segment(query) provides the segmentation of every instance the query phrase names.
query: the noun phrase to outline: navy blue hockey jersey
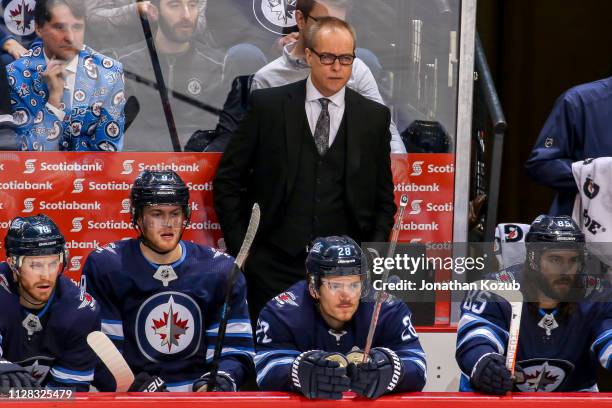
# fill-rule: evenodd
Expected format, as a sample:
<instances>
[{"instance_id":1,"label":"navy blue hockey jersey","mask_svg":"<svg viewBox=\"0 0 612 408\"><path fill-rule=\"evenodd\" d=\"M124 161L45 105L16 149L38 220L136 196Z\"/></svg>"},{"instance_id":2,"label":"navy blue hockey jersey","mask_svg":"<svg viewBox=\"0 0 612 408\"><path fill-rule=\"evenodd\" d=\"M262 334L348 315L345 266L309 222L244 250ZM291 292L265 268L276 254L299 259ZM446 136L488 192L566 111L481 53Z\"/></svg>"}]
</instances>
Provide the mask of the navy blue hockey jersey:
<instances>
[{"instance_id":1,"label":"navy blue hockey jersey","mask_svg":"<svg viewBox=\"0 0 612 408\"><path fill-rule=\"evenodd\" d=\"M303 352L311 350L321 350L346 354L357 348L363 350L365 343L374 305L371 301L361 301L351 321L340 331L331 330L317 309L315 302L309 293L307 282L302 280L283 293L270 300L260 314L256 330L257 352L255 359L258 386L265 391L295 391L291 379L291 366L296 357ZM420 345L417 334L411 323L411 311L404 303L397 301L387 301L382 306L373 341L373 347L385 347L394 351L403 362L403 375L394 392L421 391L426 381L426 365L425 354Z\"/></svg>"},{"instance_id":2,"label":"navy blue hockey jersey","mask_svg":"<svg viewBox=\"0 0 612 408\"><path fill-rule=\"evenodd\" d=\"M100 330L100 312L96 301L88 294L80 291L76 285L63 275L59 277L53 294L45 307L36 313L42 325L42 330L29 334L22 324L29 312L20 305L17 286L12 277L12 272L6 263L0 263L0 339L0 357L25 367L41 385L51 388L73 388L77 391L88 391L94 376L94 369L97 358L86 342L86 337L91 331Z\"/></svg>"},{"instance_id":3,"label":"navy blue hockey jersey","mask_svg":"<svg viewBox=\"0 0 612 408\"><path fill-rule=\"evenodd\" d=\"M569 90L559 97L542 129L526 164L526 168L530 176L539 183L555 189L558 193L549 212L552 215L571 215L577 188L572 172L572 163L589 158L612 156L612 77L577 86Z\"/></svg>"},{"instance_id":4,"label":"navy blue hockey jersey","mask_svg":"<svg viewBox=\"0 0 612 408\"><path fill-rule=\"evenodd\" d=\"M155 278L159 265L151 264L142 253L137 239L112 243L91 253L85 264L81 284L101 303L102 329L115 343L132 369L136 374L143 371L161 377L172 391L190 391L194 381L209 371L217 337L220 309L224 301L229 273L235 260L224 253L186 241L181 241L182 257L171 266L177 278L165 281ZM241 273L234 286L231 298L231 315L228 324L219 369L232 377L239 387L246 376L251 370L254 350L251 326L246 301L246 287L244 278ZM96 379L96 385L105 390L114 390L114 384Z\"/></svg>"},{"instance_id":5,"label":"navy blue hockey jersey","mask_svg":"<svg viewBox=\"0 0 612 408\"><path fill-rule=\"evenodd\" d=\"M515 385L515 391L532 392L540 391L551 392L597 391L596 379L597 363L601 364L605 369L610 369L612 353L612 304L605 301L610 299L609 290L598 284L596 289L590 288L591 292L586 301L578 303L574 312L566 319L555 318L558 309L551 311L539 309L536 314L529 310L527 303L523 304L516 363L524 372L524 382ZM505 354L507 346L511 309L508 302L489 292L473 291L468 293L461 307L461 317L457 331L457 341L456 358L462 372L460 384L460 391L472 391L470 376L476 363L484 354L491 353ZM521 282L522 265L517 265L497 274L497 279L506 281L515 280Z\"/></svg>"}]
</instances>

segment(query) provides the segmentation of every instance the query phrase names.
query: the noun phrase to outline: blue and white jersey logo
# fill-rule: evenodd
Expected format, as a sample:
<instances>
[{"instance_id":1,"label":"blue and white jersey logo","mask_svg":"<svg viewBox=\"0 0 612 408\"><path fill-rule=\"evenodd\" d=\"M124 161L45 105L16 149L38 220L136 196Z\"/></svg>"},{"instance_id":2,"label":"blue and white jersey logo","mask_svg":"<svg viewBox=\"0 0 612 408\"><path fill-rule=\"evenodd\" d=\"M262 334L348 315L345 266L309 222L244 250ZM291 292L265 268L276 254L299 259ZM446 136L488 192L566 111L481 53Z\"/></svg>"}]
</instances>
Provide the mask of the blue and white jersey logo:
<instances>
[{"instance_id":1,"label":"blue and white jersey logo","mask_svg":"<svg viewBox=\"0 0 612 408\"><path fill-rule=\"evenodd\" d=\"M28 358L22 361L15 362L25 368L38 385L41 385L46 379L52 365L53 366L54 358L45 356L36 356Z\"/></svg>"},{"instance_id":2,"label":"blue and white jersey logo","mask_svg":"<svg viewBox=\"0 0 612 408\"><path fill-rule=\"evenodd\" d=\"M565 380L570 375L574 368L573 364L566 360L552 359L531 359L517 362L517 366L521 366L522 372L517 373L516 388L522 392L550 392L558 390Z\"/></svg>"},{"instance_id":3,"label":"blue and white jersey logo","mask_svg":"<svg viewBox=\"0 0 612 408\"><path fill-rule=\"evenodd\" d=\"M138 312L136 320L136 337L140 351L152 362L167 361L182 359L186 359L192 356L198 351L202 338L202 313L197 303L189 296L183 293L175 292L162 292L151 297L143 303Z\"/></svg>"},{"instance_id":4,"label":"blue and white jersey logo","mask_svg":"<svg viewBox=\"0 0 612 408\"><path fill-rule=\"evenodd\" d=\"M296 26L296 21L295 16L297 0L253 0L253 12L258 22L267 30L277 34L283 34L283 30L292 27Z\"/></svg>"},{"instance_id":5,"label":"blue and white jersey logo","mask_svg":"<svg viewBox=\"0 0 612 408\"><path fill-rule=\"evenodd\" d=\"M4 23L7 29L11 34L19 36L27 36L34 33L35 29L34 13L36 2L35 0L12 0L4 4L4 10L3 15L4 19Z\"/></svg>"}]
</instances>

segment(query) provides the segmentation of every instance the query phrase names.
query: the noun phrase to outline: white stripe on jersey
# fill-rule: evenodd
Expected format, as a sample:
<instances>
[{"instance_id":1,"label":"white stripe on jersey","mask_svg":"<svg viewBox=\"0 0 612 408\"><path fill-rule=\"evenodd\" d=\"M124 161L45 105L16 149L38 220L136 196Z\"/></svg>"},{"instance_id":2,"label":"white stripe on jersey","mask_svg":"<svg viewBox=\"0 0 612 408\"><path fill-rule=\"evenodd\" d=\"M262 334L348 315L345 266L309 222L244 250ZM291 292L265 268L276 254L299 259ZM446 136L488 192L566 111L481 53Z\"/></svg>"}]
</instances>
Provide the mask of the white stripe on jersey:
<instances>
[{"instance_id":1,"label":"white stripe on jersey","mask_svg":"<svg viewBox=\"0 0 612 408\"><path fill-rule=\"evenodd\" d=\"M258 374L256 379L258 386L263 379L268 373L271 369L277 366L291 364L295 361L295 357L285 357L283 358L273 359L268 362L265 366Z\"/></svg>"},{"instance_id":2,"label":"white stripe on jersey","mask_svg":"<svg viewBox=\"0 0 612 408\"><path fill-rule=\"evenodd\" d=\"M255 352L249 348L233 348L229 347L227 348L223 347L221 353L222 357L229 354L245 354L252 358L255 356ZM214 357L214 346L207 348L206 358L207 362Z\"/></svg>"},{"instance_id":3,"label":"white stripe on jersey","mask_svg":"<svg viewBox=\"0 0 612 408\"><path fill-rule=\"evenodd\" d=\"M608 369L609 364L609 360L612 355L612 341L608 343L607 347L600 352L599 357L600 364L601 364L603 368Z\"/></svg>"},{"instance_id":4,"label":"white stripe on jersey","mask_svg":"<svg viewBox=\"0 0 612 408\"><path fill-rule=\"evenodd\" d=\"M92 382L94 378L94 371L78 371L70 370L60 367L55 366L50 370L50 374L60 382Z\"/></svg>"},{"instance_id":5,"label":"white stripe on jersey","mask_svg":"<svg viewBox=\"0 0 612 408\"><path fill-rule=\"evenodd\" d=\"M123 339L124 337L122 323L117 321L102 320L101 329L102 332L107 335L113 339Z\"/></svg>"},{"instance_id":6,"label":"white stripe on jersey","mask_svg":"<svg viewBox=\"0 0 612 408\"><path fill-rule=\"evenodd\" d=\"M469 331L462 339L457 346L458 350L466 341L471 339L475 337L484 337L490 340L498 349L498 353L503 355L505 347L502 344L497 337L492 331L492 330L486 327L479 327L478 329Z\"/></svg>"},{"instance_id":7,"label":"white stripe on jersey","mask_svg":"<svg viewBox=\"0 0 612 408\"><path fill-rule=\"evenodd\" d=\"M228 323L226 330L226 334L242 334L249 335L243 337L252 337L252 327L250 323L242 322L236 322L234 323ZM214 329L210 329L206 331L207 336L218 335L218 324Z\"/></svg>"}]
</instances>

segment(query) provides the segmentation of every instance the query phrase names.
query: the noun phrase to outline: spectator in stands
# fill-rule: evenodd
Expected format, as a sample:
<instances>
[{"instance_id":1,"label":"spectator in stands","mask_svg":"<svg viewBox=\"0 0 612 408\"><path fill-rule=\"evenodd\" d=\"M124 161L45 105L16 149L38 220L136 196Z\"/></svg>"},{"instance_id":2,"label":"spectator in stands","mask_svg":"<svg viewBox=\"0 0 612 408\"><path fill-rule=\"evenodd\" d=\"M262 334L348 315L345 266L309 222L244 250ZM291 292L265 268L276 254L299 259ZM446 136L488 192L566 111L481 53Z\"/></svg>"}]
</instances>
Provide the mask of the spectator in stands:
<instances>
[{"instance_id":1,"label":"spectator in stands","mask_svg":"<svg viewBox=\"0 0 612 408\"><path fill-rule=\"evenodd\" d=\"M119 55L122 48L141 42L144 38L142 27L138 16L146 16L151 23L157 22L159 14L158 6L159 1L143 1L137 2L133 0L88 0L87 20L88 28L88 36L93 42L96 38L100 43L97 48L115 55ZM196 37L203 39L206 26L205 8L208 0L192 0L192 3L197 3L197 18L198 22Z\"/></svg>"},{"instance_id":2,"label":"spectator in stands","mask_svg":"<svg viewBox=\"0 0 612 408\"><path fill-rule=\"evenodd\" d=\"M572 173L572 163L589 158L612 156L612 77L576 86L560 96L542 129L526 165L526 170L534 181L556 190L557 194L549 211L550 215L572 215L573 204L578 189Z\"/></svg>"},{"instance_id":3,"label":"spectator in stands","mask_svg":"<svg viewBox=\"0 0 612 408\"><path fill-rule=\"evenodd\" d=\"M122 149L124 119L123 108L125 104L121 64L84 45L85 21L85 4L78 0L38 0L35 12L36 33L42 38L42 44L36 46L7 67L8 80L11 91L13 117L16 123L17 144L24 150L118 151Z\"/></svg>"},{"instance_id":4,"label":"spectator in stands","mask_svg":"<svg viewBox=\"0 0 612 408\"><path fill-rule=\"evenodd\" d=\"M14 125L13 117L12 117L10 105L10 91L8 85L6 73L6 68L4 64L0 61L0 128L10 127Z\"/></svg>"},{"instance_id":5,"label":"spectator in stands","mask_svg":"<svg viewBox=\"0 0 612 408\"><path fill-rule=\"evenodd\" d=\"M36 43L41 42L35 31L34 12L36 4L36 0L2 0L2 9L4 12L0 14L0 60L6 65L21 57L30 48Z\"/></svg>"},{"instance_id":6,"label":"spectator in stands","mask_svg":"<svg viewBox=\"0 0 612 408\"><path fill-rule=\"evenodd\" d=\"M297 41L286 45L283 51L283 55L259 70L255 75L251 86L251 90L280 86L305 79L310 74L310 68L305 59L305 44L304 35L300 35ZM344 19L348 10L352 4L352 0L297 0L296 22L301 34L320 18L326 16L332 16ZM354 61L352 75L347 86L369 99L384 104L376 82L369 68L361 59L358 58ZM406 153L405 148L398 131L393 122L390 128L392 136L391 149L392 153Z\"/></svg>"},{"instance_id":7,"label":"spectator in stands","mask_svg":"<svg viewBox=\"0 0 612 408\"><path fill-rule=\"evenodd\" d=\"M159 12L158 28L153 37L165 83L169 91L170 104L181 145L183 148L193 133L201 129L214 129L224 96L224 90L221 84L223 54L196 41L199 21L199 4L192 0L156 0L152 1ZM127 80L127 94L136 96L140 102L141 112L130 128L126 142L126 150L153 151L171 151L173 147L171 143L159 93L155 84L156 79L146 42L142 42L124 51L119 59L124 64Z\"/></svg>"}]
</instances>

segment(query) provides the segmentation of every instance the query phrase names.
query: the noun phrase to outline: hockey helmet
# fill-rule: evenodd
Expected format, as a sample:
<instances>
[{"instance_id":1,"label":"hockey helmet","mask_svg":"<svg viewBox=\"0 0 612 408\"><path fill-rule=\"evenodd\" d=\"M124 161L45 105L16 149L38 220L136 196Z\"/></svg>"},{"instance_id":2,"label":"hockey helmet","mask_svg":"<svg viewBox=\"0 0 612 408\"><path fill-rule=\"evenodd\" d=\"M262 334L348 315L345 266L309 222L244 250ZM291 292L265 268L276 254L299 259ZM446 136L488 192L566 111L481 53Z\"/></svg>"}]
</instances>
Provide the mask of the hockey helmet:
<instances>
[{"instance_id":1,"label":"hockey helmet","mask_svg":"<svg viewBox=\"0 0 612 408\"><path fill-rule=\"evenodd\" d=\"M131 200L132 223L136 226L136 220L142 215L142 211L146 206L165 205L176 205L181 206L188 222L190 217L189 196L189 189L178 174L173 171L157 171L145 170L136 179L131 190L130 200Z\"/></svg>"},{"instance_id":2,"label":"hockey helmet","mask_svg":"<svg viewBox=\"0 0 612 408\"><path fill-rule=\"evenodd\" d=\"M321 278L329 276L346 276L357 275L365 279L367 275L368 270L366 257L360 247L354 240L347 236L332 236L318 238L314 240L307 256L305 263L310 282L318 289L321 284Z\"/></svg>"},{"instance_id":3,"label":"hockey helmet","mask_svg":"<svg viewBox=\"0 0 612 408\"><path fill-rule=\"evenodd\" d=\"M580 252L584 258L585 252L585 235L571 217L565 215L561 216L556 216L540 215L532 223L530 229L525 238L527 251L527 258L532 269L538 270L538 253L548 250L557 249L575 250Z\"/></svg>"},{"instance_id":4,"label":"hockey helmet","mask_svg":"<svg viewBox=\"0 0 612 408\"><path fill-rule=\"evenodd\" d=\"M39 256L60 254L65 267L68 260L68 252L65 245L65 239L56 224L47 216L43 214L27 217L16 217L11 221L8 232L5 238L5 250L8 257L19 258L23 256Z\"/></svg>"}]
</instances>

